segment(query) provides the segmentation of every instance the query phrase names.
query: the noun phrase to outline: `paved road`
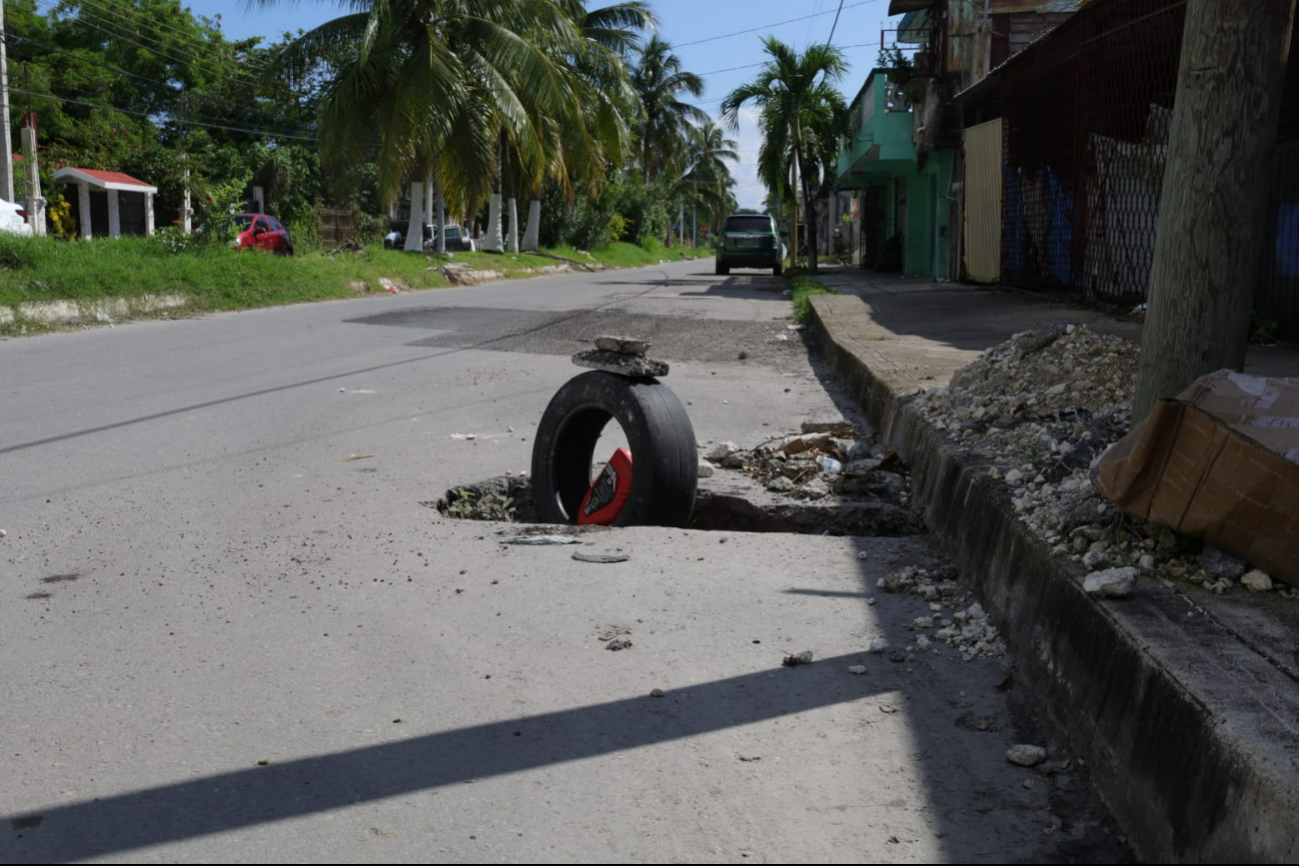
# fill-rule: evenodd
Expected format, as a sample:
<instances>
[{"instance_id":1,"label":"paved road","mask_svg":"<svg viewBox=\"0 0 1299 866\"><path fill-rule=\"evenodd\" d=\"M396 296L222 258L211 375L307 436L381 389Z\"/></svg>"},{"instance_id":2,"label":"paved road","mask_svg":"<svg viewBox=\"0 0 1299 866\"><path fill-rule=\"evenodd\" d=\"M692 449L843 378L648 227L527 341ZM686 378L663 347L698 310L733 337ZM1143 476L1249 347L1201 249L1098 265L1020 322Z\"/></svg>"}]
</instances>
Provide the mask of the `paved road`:
<instances>
[{"instance_id":1,"label":"paved road","mask_svg":"<svg viewBox=\"0 0 1299 866\"><path fill-rule=\"evenodd\" d=\"M0 685L0 862L536 861L1054 861L1123 855L1076 762L1059 774L1010 766L1003 755L1016 741L1049 745L1053 768L1072 755L999 663L920 653L901 663L864 651L874 637L909 644L908 623L929 610L920 597L878 594L875 581L892 566L940 562L930 538L859 539L635 529L593 535L589 551L630 553L625 565L576 564L567 548L502 547L497 524L445 520L423 504L453 486L528 467L534 425L554 389L575 372L567 357L597 332L648 333L674 368L668 380L689 405L699 439L757 443L835 405L800 340L778 341L789 306L770 277L713 278L708 262L563 277L83 331L0 343ZM614 628L629 630L633 648L609 653L599 638ZM781 668L784 652L814 649L813 666Z\"/></svg>"}]
</instances>

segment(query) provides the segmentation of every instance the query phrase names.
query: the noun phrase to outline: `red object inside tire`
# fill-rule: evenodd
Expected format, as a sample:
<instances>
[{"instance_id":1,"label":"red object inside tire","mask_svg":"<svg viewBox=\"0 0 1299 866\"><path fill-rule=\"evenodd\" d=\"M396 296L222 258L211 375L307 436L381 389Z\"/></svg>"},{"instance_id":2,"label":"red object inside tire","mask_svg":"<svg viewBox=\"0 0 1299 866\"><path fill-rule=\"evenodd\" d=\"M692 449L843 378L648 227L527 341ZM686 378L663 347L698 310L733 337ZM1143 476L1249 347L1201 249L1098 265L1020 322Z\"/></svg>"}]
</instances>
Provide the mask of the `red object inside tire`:
<instances>
[{"instance_id":1,"label":"red object inside tire","mask_svg":"<svg viewBox=\"0 0 1299 866\"><path fill-rule=\"evenodd\" d=\"M632 455L626 448L618 448L594 482L583 499L576 522L580 525L611 525L621 512L629 497L632 481Z\"/></svg>"}]
</instances>

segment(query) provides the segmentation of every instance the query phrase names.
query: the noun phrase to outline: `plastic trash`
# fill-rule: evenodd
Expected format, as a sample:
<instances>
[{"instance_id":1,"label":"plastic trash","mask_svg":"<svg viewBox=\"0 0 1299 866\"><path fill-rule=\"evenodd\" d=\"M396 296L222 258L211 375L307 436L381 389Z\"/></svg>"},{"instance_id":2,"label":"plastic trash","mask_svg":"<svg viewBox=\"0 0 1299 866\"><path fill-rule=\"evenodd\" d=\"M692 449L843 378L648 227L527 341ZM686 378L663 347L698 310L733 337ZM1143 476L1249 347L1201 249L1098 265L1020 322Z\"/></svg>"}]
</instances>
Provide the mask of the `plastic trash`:
<instances>
[{"instance_id":1,"label":"plastic trash","mask_svg":"<svg viewBox=\"0 0 1299 866\"><path fill-rule=\"evenodd\" d=\"M817 457L817 462L825 472L832 474L838 474L842 472L843 468L842 462L826 455L821 455Z\"/></svg>"}]
</instances>

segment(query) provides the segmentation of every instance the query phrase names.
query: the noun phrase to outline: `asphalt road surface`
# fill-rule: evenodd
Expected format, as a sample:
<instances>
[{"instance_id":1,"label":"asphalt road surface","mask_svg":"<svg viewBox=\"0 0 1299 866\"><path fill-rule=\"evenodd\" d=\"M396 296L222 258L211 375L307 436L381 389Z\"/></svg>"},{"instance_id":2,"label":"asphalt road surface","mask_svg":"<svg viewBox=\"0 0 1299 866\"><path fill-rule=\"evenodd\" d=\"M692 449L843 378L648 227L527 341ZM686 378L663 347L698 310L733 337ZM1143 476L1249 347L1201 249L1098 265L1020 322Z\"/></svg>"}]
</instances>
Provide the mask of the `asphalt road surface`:
<instances>
[{"instance_id":1,"label":"asphalt road surface","mask_svg":"<svg viewBox=\"0 0 1299 866\"><path fill-rule=\"evenodd\" d=\"M535 426L552 393L576 371L568 358L599 332L644 334L673 368L666 380L688 404L698 439L754 445L835 407L835 390L799 332L788 332L783 282L749 272L718 279L706 261L131 325L0 342L0 738L0 862L567 861L1029 862L1121 859L1127 852L1088 784L1085 768L1000 660L908 651L911 620L929 612L924 598L880 593L875 582L892 567L941 563L942 553L927 536L883 539L630 528L590 535L583 551L631 555L620 565L573 562L571 548L502 546L503 524L450 520L424 505L454 486L528 468ZM1007 763L1005 750L1018 742L1047 746L1050 759L1032 770ZM814 650L813 665L782 668L785 653ZM634 646L610 653L601 638L619 632ZM898 653L868 653L879 637Z\"/></svg>"}]
</instances>

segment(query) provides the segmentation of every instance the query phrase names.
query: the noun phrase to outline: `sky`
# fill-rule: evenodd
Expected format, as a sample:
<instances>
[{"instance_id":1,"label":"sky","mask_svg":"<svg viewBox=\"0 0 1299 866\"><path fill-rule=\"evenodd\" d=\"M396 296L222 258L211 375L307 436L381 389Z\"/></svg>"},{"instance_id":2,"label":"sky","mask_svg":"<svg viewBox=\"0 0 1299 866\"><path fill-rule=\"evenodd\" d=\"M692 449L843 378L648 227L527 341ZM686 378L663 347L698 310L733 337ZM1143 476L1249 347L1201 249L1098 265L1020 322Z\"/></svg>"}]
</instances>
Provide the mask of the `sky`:
<instances>
[{"instance_id":1,"label":"sky","mask_svg":"<svg viewBox=\"0 0 1299 866\"><path fill-rule=\"evenodd\" d=\"M761 39L770 34L801 50L811 44L828 40L834 27L833 43L844 48L851 70L837 85L849 100L859 90L878 53L881 28L897 26L886 17L888 0L844 0L836 27L835 20L838 0L651 0L660 22L660 35L675 46L685 69L703 75L707 89L697 103L708 113L718 118L718 105L730 90L753 77L764 57ZM220 18L226 38L239 39L260 35L275 38L287 30L310 29L342 13L339 4L330 0L283 0L265 8L259 4L250 11L245 0L193 0L188 4L196 14ZM761 140L751 111L741 115L739 130L727 134L738 141L741 163L732 170L737 180L736 196L741 207L760 208L766 191L756 177L756 159ZM596 0L590 5L603 5L614 0ZM754 32L728 36L747 29Z\"/></svg>"}]
</instances>

